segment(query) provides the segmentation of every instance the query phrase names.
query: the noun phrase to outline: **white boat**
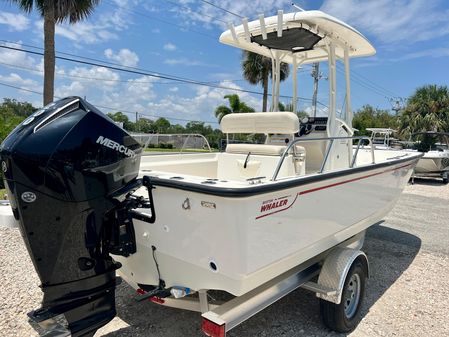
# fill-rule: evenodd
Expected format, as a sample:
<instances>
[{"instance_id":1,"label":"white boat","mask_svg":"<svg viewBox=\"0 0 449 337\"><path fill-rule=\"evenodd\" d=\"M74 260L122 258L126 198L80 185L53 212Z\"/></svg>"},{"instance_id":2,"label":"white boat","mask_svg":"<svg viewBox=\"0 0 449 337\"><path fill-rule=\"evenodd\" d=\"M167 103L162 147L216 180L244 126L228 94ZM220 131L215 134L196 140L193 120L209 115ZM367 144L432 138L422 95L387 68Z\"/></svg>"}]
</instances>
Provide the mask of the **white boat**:
<instances>
[{"instance_id":1,"label":"white boat","mask_svg":"<svg viewBox=\"0 0 449 337\"><path fill-rule=\"evenodd\" d=\"M367 131L371 132L370 138L376 149L390 149L394 148L392 143L397 140L391 137L393 133L397 132L396 130L389 128L366 128Z\"/></svg>"},{"instance_id":2,"label":"white boat","mask_svg":"<svg viewBox=\"0 0 449 337\"><path fill-rule=\"evenodd\" d=\"M12 228L16 228L18 226L17 222L14 218L12 210L10 206L10 203L6 200L0 200L0 227Z\"/></svg>"},{"instance_id":3,"label":"white boat","mask_svg":"<svg viewBox=\"0 0 449 337\"><path fill-rule=\"evenodd\" d=\"M418 146L419 151L424 152L424 156L418 161L414 172L413 177L427 177L442 178L444 183L448 183L449 173L449 133L437 132L432 132L427 132L417 133L413 135L417 137L421 136L422 138L420 142L415 143L415 146ZM441 142L434 142L427 144L422 143L426 139L437 139Z\"/></svg>"},{"instance_id":4,"label":"white boat","mask_svg":"<svg viewBox=\"0 0 449 337\"><path fill-rule=\"evenodd\" d=\"M159 277L156 266L148 263L148 259L152 259L152 246L156 247L160 272L167 286L183 286L194 290L205 289L220 289L239 296L358 233L382 219L393 206L409 178L419 156L415 153L391 151L376 151L372 162L371 150L365 149L352 153L350 104L347 104L346 123L335 118L335 62L341 59L349 70L349 58L372 55L375 50L360 33L336 19L318 11L284 14L280 22L277 16L255 21L232 28L221 35L220 42L273 58L275 74L272 106L277 106L279 86L276 75L280 61L292 64L294 69L305 63L323 61L329 62L330 103L329 118L312 118L303 126L310 131L295 140L300 125L295 114L286 112L231 114L224 117L221 126L224 133L250 133L281 134L290 142L275 146L269 136L264 145L229 144L224 153L184 156L142 157L141 174L150 176L157 220L153 226L139 220L135 222L137 253L127 257L113 257L123 265L119 272L127 282L137 289L141 285L158 285ZM296 101L296 76L293 70L294 81L293 102Z\"/></svg>"},{"instance_id":5,"label":"white boat","mask_svg":"<svg viewBox=\"0 0 449 337\"><path fill-rule=\"evenodd\" d=\"M29 251L43 284L44 297L43 308L29 315L38 323L65 313L71 333L93 331L115 316L114 292L116 268L126 282L155 301L169 305L173 299L198 291L207 334L219 336L299 285L297 276L313 265L326 271L343 266L338 278L322 277L332 282L309 287L345 310L344 327L332 327L340 331L349 331L356 326L367 269L366 257L359 251L345 250L334 254L336 247L361 247L365 230L385 217L399 197L421 153L361 148L362 137L353 137L349 68L349 58L374 55L375 50L362 34L339 20L319 11L288 13L278 12L277 16L259 19L236 27L232 26L219 37L222 43L270 57L273 61L273 78L272 107L278 107L280 92L279 72L281 61L293 66L293 111L297 102L297 69L302 64L323 61L329 64L329 117L309 118L300 123L294 112L265 112L226 115L220 124L223 133L259 133L267 135L265 144L228 144L225 152L183 155L140 156L141 148L131 136L108 120L95 108L80 98L66 98L37 112L19 126L5 141L0 149L8 188ZM344 120L336 119L336 61L344 63L347 101ZM238 297L213 313L207 303L207 290L222 290ZM30 161L38 163L39 170L28 171ZM30 148L46 143L47 152ZM359 271L350 265L355 261L360 261ZM285 275L293 279L293 283L283 282ZM188 301L172 305L186 308ZM137 170L142 181L136 180Z\"/></svg>"}]
</instances>

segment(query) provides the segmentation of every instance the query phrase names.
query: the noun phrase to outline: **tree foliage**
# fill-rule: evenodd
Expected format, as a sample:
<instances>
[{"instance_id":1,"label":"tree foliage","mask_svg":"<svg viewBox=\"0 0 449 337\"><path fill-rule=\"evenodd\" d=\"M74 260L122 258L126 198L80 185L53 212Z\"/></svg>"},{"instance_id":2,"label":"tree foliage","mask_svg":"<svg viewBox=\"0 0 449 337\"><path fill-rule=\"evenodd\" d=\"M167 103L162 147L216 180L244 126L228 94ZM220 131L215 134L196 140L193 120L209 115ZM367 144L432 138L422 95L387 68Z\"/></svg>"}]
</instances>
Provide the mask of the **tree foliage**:
<instances>
[{"instance_id":1,"label":"tree foliage","mask_svg":"<svg viewBox=\"0 0 449 337\"><path fill-rule=\"evenodd\" d=\"M366 128L390 128L395 129L397 126L397 116L393 115L387 110L375 108L370 105L365 105L355 113L353 119L353 127L359 130L358 133L360 135L370 135L370 131L366 131Z\"/></svg>"},{"instance_id":2,"label":"tree foliage","mask_svg":"<svg viewBox=\"0 0 449 337\"><path fill-rule=\"evenodd\" d=\"M27 102L20 102L14 99L4 98L3 102L0 105L0 142L4 140L9 133L23 120L37 110L37 109Z\"/></svg>"},{"instance_id":3,"label":"tree foliage","mask_svg":"<svg viewBox=\"0 0 449 337\"><path fill-rule=\"evenodd\" d=\"M427 85L417 89L413 95L408 100L405 108L400 115L398 123L400 132L405 138L416 132L429 131L449 132L449 90L447 86Z\"/></svg>"},{"instance_id":4,"label":"tree foliage","mask_svg":"<svg viewBox=\"0 0 449 337\"><path fill-rule=\"evenodd\" d=\"M267 111L268 91L268 87L269 79L272 75L272 62L270 58L251 52L247 51L243 51L242 69L244 78L250 83L255 85L260 84L263 89L263 102L262 111ZM280 81L284 81L289 75L290 68L288 64L282 62L280 72Z\"/></svg>"},{"instance_id":5,"label":"tree foliage","mask_svg":"<svg viewBox=\"0 0 449 337\"><path fill-rule=\"evenodd\" d=\"M242 102L237 94L233 94L229 95L225 95L224 98L229 100L229 107L224 105L222 105L218 106L215 110L215 115L218 119L219 122L221 122L221 119L228 114L233 113L241 113L254 112L255 110L251 107L249 107L246 103Z\"/></svg>"},{"instance_id":6,"label":"tree foliage","mask_svg":"<svg viewBox=\"0 0 449 337\"><path fill-rule=\"evenodd\" d=\"M38 109L33 107L30 103L24 102L20 102L14 99L4 98L3 102L0 105L0 143L4 140L11 131L28 116ZM0 169L0 189L4 188L3 178L2 176L2 172Z\"/></svg>"}]
</instances>

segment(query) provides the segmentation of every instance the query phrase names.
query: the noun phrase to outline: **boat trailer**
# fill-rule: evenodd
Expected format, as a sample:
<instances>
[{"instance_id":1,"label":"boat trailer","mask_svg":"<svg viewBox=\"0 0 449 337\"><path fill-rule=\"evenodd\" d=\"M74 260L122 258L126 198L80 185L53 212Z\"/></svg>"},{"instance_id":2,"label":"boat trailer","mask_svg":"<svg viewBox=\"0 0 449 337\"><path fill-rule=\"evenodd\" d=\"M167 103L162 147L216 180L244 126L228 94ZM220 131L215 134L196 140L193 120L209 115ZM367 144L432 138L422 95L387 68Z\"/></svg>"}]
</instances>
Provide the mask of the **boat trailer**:
<instances>
[{"instance_id":1,"label":"boat trailer","mask_svg":"<svg viewBox=\"0 0 449 337\"><path fill-rule=\"evenodd\" d=\"M139 289L137 300L147 299L157 304L180 309L202 312L202 331L207 335L213 337L224 337L229 331L298 288L302 288L314 292L320 300L321 315L326 326L333 330L340 332L347 332L353 330L360 321L360 310L363 300L366 280L369 276L369 266L367 257L360 249L364 243L365 231L280 275L243 295L224 301L209 300L208 290L198 290L198 296L188 296L188 291L180 290L180 297L176 298L177 294L172 291L173 296L162 298L155 296L148 296L144 290Z\"/></svg>"}]
</instances>

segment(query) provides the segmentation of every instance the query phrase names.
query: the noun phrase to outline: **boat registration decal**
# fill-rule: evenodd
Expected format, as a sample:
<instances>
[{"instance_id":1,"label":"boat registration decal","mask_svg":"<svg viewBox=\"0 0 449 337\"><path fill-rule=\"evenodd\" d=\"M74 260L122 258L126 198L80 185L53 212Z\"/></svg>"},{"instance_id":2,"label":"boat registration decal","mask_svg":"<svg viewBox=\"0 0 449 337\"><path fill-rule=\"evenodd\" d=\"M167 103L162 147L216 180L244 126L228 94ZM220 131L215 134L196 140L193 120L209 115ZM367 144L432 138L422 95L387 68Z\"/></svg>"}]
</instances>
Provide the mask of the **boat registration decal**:
<instances>
[{"instance_id":1,"label":"boat registration decal","mask_svg":"<svg viewBox=\"0 0 449 337\"><path fill-rule=\"evenodd\" d=\"M333 187L360 180L378 175L389 172L394 171L411 166L413 164L408 164L401 166L390 169L351 179L311 189L298 192L292 202L288 203L290 196L267 200L262 202L260 211L261 215L260 215L255 218L256 220L270 215L284 211L292 207L295 203L298 197L298 196L314 192Z\"/></svg>"}]
</instances>

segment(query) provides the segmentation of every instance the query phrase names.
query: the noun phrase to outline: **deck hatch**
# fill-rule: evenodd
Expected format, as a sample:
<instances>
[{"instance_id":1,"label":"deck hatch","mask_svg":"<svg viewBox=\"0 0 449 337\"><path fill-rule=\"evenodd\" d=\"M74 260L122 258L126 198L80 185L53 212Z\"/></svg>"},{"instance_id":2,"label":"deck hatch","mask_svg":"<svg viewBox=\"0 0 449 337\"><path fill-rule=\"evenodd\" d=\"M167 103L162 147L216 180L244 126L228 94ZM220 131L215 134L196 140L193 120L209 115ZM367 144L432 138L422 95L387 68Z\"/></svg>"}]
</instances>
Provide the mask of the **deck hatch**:
<instances>
[{"instance_id":1,"label":"deck hatch","mask_svg":"<svg viewBox=\"0 0 449 337\"><path fill-rule=\"evenodd\" d=\"M271 32L267 34L267 39L263 39L262 35L253 36L250 41L271 49L283 50L290 51L294 53L310 50L323 38L316 34L315 34L308 30L301 27L299 28L294 28L282 31L282 37L277 37L277 31Z\"/></svg>"}]
</instances>

